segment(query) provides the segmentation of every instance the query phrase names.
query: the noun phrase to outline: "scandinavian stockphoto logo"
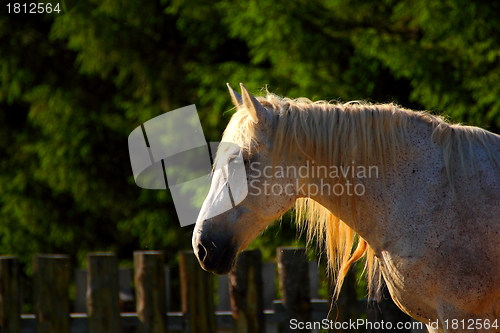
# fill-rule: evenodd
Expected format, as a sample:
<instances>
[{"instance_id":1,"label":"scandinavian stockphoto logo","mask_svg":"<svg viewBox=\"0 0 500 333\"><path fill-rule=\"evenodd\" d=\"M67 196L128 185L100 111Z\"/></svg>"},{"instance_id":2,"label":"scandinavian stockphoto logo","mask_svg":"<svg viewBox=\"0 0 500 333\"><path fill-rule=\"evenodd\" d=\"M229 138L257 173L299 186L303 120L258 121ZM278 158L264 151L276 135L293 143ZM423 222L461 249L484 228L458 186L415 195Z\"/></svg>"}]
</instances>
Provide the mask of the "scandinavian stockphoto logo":
<instances>
[{"instance_id":1,"label":"scandinavian stockphoto logo","mask_svg":"<svg viewBox=\"0 0 500 333\"><path fill-rule=\"evenodd\" d=\"M196 222L205 198L208 196L219 203L216 207L209 210L204 218L210 218L228 211L241 202L248 194L246 179L246 173L241 152L238 146L232 143L206 142L195 105L190 105L161 115L149 120L131 132L128 139L129 153L135 182L139 187L147 189L170 189L181 227L186 226ZM220 151L218 163L212 171L212 161L218 149ZM213 193L209 192L211 187L212 179L225 183L212 185Z\"/></svg>"}]
</instances>

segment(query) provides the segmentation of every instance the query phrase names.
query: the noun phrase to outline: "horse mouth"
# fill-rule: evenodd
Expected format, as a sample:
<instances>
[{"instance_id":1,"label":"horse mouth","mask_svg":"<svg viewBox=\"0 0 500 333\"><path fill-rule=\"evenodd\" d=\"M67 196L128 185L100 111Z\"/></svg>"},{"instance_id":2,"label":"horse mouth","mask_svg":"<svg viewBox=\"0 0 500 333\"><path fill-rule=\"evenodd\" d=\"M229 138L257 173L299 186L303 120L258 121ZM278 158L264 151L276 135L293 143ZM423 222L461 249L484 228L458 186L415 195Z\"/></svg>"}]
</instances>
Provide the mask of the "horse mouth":
<instances>
[{"instance_id":1,"label":"horse mouth","mask_svg":"<svg viewBox=\"0 0 500 333\"><path fill-rule=\"evenodd\" d=\"M236 256L234 252L228 249L226 249L223 254L221 258L221 260L218 267L213 272L218 275L221 275L228 274L231 270L234 267L235 263Z\"/></svg>"}]
</instances>

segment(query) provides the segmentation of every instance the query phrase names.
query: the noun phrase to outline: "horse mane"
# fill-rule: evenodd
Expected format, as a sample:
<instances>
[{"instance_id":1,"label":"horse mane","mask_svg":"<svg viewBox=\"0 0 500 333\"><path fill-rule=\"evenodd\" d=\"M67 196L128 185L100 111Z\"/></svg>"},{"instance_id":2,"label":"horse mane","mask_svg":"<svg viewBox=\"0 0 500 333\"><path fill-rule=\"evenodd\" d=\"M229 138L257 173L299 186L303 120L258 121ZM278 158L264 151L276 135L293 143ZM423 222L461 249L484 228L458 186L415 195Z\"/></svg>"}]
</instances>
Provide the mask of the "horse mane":
<instances>
[{"instance_id":1,"label":"horse mane","mask_svg":"<svg viewBox=\"0 0 500 333\"><path fill-rule=\"evenodd\" d=\"M450 184L453 188L453 171L456 161L466 170L471 169L472 144L477 141L484 147L492 159L500 166L500 161L493 158L488 148L493 139L490 133L480 128L449 123L442 117L422 111L414 111L403 108L393 103L381 104L374 104L358 101L345 103L320 101L313 102L306 98L292 99L279 97L268 92L266 97L257 97L260 103L273 113L272 146L280 149L271 148L272 164L286 163L286 156L296 156L298 152L319 164L326 165L347 166L356 161L357 165L379 165L381 169L392 158L396 158L399 145L409 144L408 129L416 120L430 124L432 131L431 139L442 147L444 163ZM320 204L309 198L300 198L295 202L296 222L300 230L307 230L308 245L314 238L323 246L327 256L329 268L335 278L334 298L338 297L342 285L351 265L359 259L364 258L369 297L378 297L382 281L382 276L378 261L373 250L364 239L340 219ZM242 105L232 117L223 135L222 141L236 143L243 149L251 152L256 143L255 123ZM340 210L340 197L336 197L334 203ZM356 196L351 196L352 208L355 204ZM384 170L379 169L383 179Z\"/></svg>"}]
</instances>

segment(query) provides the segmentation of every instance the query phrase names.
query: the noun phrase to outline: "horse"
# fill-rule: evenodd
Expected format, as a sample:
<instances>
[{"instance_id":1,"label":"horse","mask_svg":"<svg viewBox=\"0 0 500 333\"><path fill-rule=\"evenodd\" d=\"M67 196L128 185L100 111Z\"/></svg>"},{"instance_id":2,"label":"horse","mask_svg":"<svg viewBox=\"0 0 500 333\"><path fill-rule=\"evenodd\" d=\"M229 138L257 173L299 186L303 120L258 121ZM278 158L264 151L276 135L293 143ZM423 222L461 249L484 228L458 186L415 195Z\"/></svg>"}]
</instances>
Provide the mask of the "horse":
<instances>
[{"instance_id":1,"label":"horse","mask_svg":"<svg viewBox=\"0 0 500 333\"><path fill-rule=\"evenodd\" d=\"M499 332L500 305L500 136L480 128L451 123L442 117L426 112L406 109L393 103L376 104L359 101L345 103L283 98L268 92L265 97L255 97L241 84L241 96L228 85L231 98L237 110L232 116L223 134L222 141L238 144L239 152L224 150L217 153L216 164L229 166L239 153L246 172L248 194L236 204L231 196L242 190L231 183L230 173L215 172L209 192L203 204L193 232L192 245L202 269L219 274L226 274L232 269L238 254L271 223L294 206L298 227L307 227L308 239L316 239L323 245L330 268L335 274L336 297L351 264L360 259L364 259L370 295L376 295L384 281L393 300L402 311L427 325L428 332Z\"/></svg>"}]
</instances>

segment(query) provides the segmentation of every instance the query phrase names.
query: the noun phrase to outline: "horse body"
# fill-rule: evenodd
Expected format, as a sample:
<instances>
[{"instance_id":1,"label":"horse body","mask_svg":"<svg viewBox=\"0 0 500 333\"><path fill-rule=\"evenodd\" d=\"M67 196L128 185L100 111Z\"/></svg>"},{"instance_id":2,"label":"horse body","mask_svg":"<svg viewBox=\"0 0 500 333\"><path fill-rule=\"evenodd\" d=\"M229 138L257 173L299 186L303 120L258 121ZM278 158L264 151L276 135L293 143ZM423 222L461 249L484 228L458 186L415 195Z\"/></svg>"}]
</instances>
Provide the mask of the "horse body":
<instances>
[{"instance_id":1,"label":"horse body","mask_svg":"<svg viewBox=\"0 0 500 333\"><path fill-rule=\"evenodd\" d=\"M389 111L374 107L349 105L339 106L304 104L288 100L256 100L242 85L242 97L230 89L234 103L239 109L226 129L225 138L241 146L249 183L262 190L265 181L287 192L250 194L240 204L218 216L206 218L208 210L223 200L220 189L227 185L227 180L215 179L198 219L193 236L193 247L203 268L220 274L227 273L234 264L235 257L270 223L299 201L298 214L305 207L309 223L319 238L324 241L331 261L336 254L340 281L351 263L363 254L367 256L369 280L375 282L378 271L382 275L396 304L406 313L428 325L430 332L466 332L471 326L478 332L496 332L494 328L482 324L500 319L500 137L479 129L448 124L438 117L403 110L391 105ZM340 179L329 177L303 177L296 171L303 167L310 167L310 159L320 165L337 164L346 168L376 164L378 177L365 177L347 172ZM350 182L363 189L363 193L347 195L346 191L332 195L332 189ZM265 171L283 162L294 171L279 174ZM351 254L353 243L354 231L359 237L358 248ZM318 119L306 109L320 107ZM316 189L315 193L302 191L303 187ZM453 320L459 321L458 325L451 326ZM331 126L324 120L333 119ZM285 118L298 117L293 122ZM330 191L316 191L323 187ZM283 142L288 135L290 142ZM341 108L333 113L333 107Z\"/></svg>"},{"instance_id":2,"label":"horse body","mask_svg":"<svg viewBox=\"0 0 500 333\"><path fill-rule=\"evenodd\" d=\"M411 316L424 322L449 319L500 319L500 253L497 249L500 245L500 205L500 176L497 166L489 160L487 154L482 147L473 147L478 156L478 166L473 175L465 174L458 168L454 172L454 194L446 175L441 150L438 145L428 142L423 145L413 145L413 152L399 159L397 164L386 175L391 194L384 197L378 197L376 203L361 201L358 205L361 216L355 218L352 226L372 247L379 261L384 278L396 303ZM376 210L380 212L375 220L371 212ZM348 225L352 219L342 218ZM410 142L418 142L419 138L412 138ZM491 148L497 153L499 145Z\"/></svg>"},{"instance_id":3,"label":"horse body","mask_svg":"<svg viewBox=\"0 0 500 333\"><path fill-rule=\"evenodd\" d=\"M348 207L339 212L330 203L330 197L311 197L335 214L339 214L341 219L358 233L372 247L379 262L383 276L393 298L402 310L425 323L434 322L438 319L500 319L500 225L500 173L497 165L489 157L483 146L475 145L471 148L476 156L476 167L473 174L464 173L459 166L454 171L454 190L451 186L446 174L441 147L429 139L432 135L432 130L428 124L421 122L409 131L409 146L396 160L394 164L386 167L385 182L369 179L364 184L367 193L357 200L354 215ZM492 135L497 145L491 148L493 154L500 156L500 140Z\"/></svg>"}]
</instances>

